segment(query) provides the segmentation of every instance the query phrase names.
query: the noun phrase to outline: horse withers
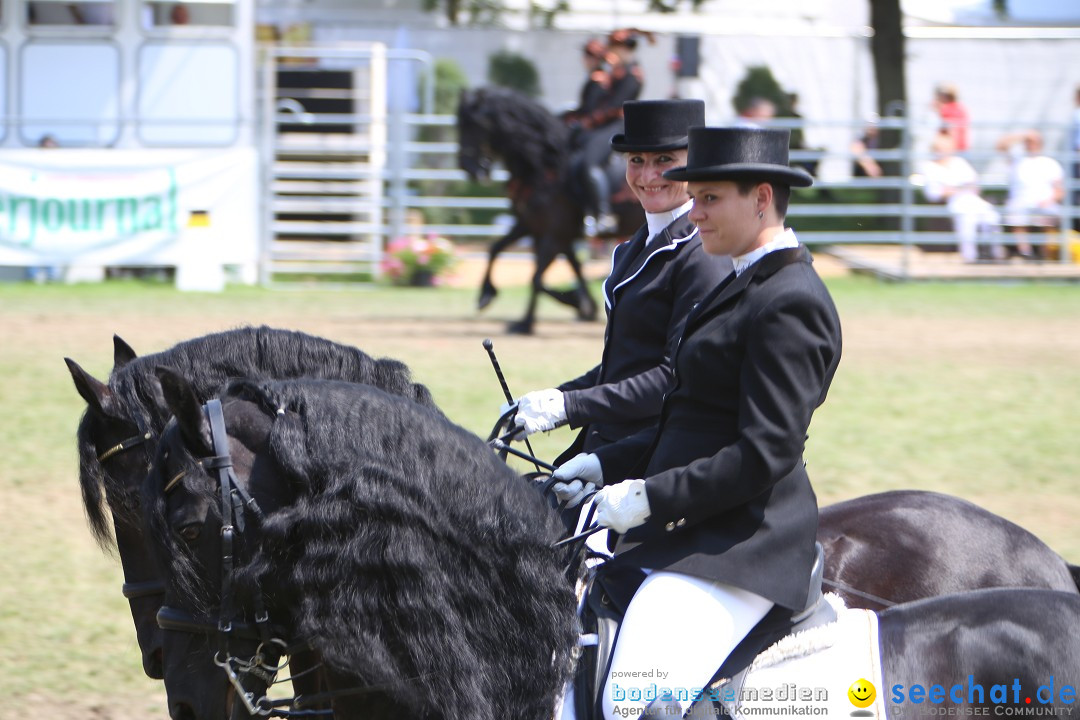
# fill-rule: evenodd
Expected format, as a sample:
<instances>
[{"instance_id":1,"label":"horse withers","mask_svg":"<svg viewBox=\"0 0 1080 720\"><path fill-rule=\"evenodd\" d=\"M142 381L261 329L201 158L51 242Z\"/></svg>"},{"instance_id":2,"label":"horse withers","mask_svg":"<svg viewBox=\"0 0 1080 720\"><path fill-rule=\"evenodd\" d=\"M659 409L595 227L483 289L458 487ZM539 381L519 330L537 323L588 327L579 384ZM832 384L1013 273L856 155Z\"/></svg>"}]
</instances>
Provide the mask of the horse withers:
<instances>
[{"instance_id":1,"label":"horse withers","mask_svg":"<svg viewBox=\"0 0 1080 720\"><path fill-rule=\"evenodd\" d=\"M496 161L501 160L510 176L506 189L514 219L512 228L491 246L478 304L483 310L498 293L490 277L494 261L501 252L526 236L531 237L535 264L525 317L508 325L509 332L527 334L533 331L538 295L542 293L576 309L579 319L592 320L597 316L597 306L589 290L574 245L581 237L584 214L582 190L571 176L569 161L571 139L569 130L561 120L537 102L520 93L504 88L491 87L462 92L458 107L459 165L474 180L487 180ZM613 208L619 220L618 236L628 237L645 222L644 212L628 190L613 197ZM576 288L570 291L552 289L543 284L543 274L560 254L568 261L576 279ZM619 177L614 187L625 188L625 181Z\"/></svg>"}]
</instances>

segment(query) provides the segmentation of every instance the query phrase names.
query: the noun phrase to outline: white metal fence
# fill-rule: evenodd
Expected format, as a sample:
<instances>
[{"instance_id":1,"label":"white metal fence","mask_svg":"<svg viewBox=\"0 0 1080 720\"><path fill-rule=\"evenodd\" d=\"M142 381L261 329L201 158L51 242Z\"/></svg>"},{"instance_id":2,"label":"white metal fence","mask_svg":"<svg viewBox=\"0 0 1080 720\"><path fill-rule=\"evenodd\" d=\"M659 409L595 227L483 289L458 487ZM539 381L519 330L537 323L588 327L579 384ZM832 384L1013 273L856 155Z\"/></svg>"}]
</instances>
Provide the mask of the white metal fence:
<instances>
[{"instance_id":1,"label":"white metal fence","mask_svg":"<svg viewBox=\"0 0 1080 720\"><path fill-rule=\"evenodd\" d=\"M497 170L482 197L471 194L481 189L466 185L467 177L457 166L457 144L454 138L455 116L404 112L391 107L385 118L387 130L386 163L370 169L370 177L381 182L377 201L382 215L364 226L371 236L387 240L409 234L435 234L463 240L491 239L504 233L505 225L471 219L480 211L508 211L509 203L502 195L506 174ZM893 149L870 149L868 154L891 171L880 178L846 176L817 181L813 189L796 194L789 212L789 223L805 242L821 245L872 244L945 249L957 242L944 204L929 202L919 186L920 166L932 157L925 145L926 128L914 127L903 118L881 119L879 131L899 133L900 147ZM974 148L964 155L979 172L983 194L998 207L1003 203L1008 185L1008 158L992 148ZM1080 185L1073 175L1080 158L1076 152L1047 150L1064 168L1066 193L1060 212L1062 229L1071 227L1080 214L1076 201ZM854 159L852 151L794 150L791 162L850 166ZM845 129L854 138L864 128L849 120L801 125L794 121L776 120L776 126L803 127L809 132L827 126L830 131ZM1033 244L1059 244L1061 262L1069 261L1068 243L1060 243L1056 234L1031 235ZM1037 129L1061 135L1061 127L1043 125ZM340 122L343 118L313 117L311 121ZM997 127L1001 133L1016 128ZM289 120L278 113L277 122ZM981 129L995 129L985 123Z\"/></svg>"}]
</instances>

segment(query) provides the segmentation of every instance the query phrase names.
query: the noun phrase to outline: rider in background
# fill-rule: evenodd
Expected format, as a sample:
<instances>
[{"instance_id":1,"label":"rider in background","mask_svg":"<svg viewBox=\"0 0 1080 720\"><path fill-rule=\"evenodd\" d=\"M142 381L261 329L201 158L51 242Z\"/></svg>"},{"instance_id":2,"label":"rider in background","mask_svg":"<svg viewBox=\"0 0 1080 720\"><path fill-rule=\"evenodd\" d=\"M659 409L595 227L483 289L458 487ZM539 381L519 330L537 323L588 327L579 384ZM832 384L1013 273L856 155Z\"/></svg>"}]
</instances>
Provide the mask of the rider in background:
<instances>
[{"instance_id":1,"label":"rider in background","mask_svg":"<svg viewBox=\"0 0 1080 720\"><path fill-rule=\"evenodd\" d=\"M637 99L643 87L643 75L635 56L639 35L652 39L652 35L633 29L615 30L609 35L604 57L608 85L605 93L595 98L595 105L578 119L581 128L580 145L575 151L571 160L571 169L585 189L585 204L586 208L584 232L589 237L610 234L617 230L617 221L610 206L611 188L604 169L611 152L610 144L611 137L622 130L622 107L624 102ZM583 95L593 78L591 74Z\"/></svg>"},{"instance_id":2,"label":"rider in background","mask_svg":"<svg viewBox=\"0 0 1080 720\"><path fill-rule=\"evenodd\" d=\"M688 128L704 124L704 103L700 100L655 100L625 102L625 131L610 139L610 148L626 156L626 182L645 211L647 222L628 241L615 247L611 272L604 285L607 322L601 362L589 371L554 388L530 392L519 399L516 420L526 435L554 428L565 421L581 430L571 447L555 462L594 450L656 424L664 393L670 388L672 376L668 360L673 355L687 314L733 268L729 258L708 256L688 215L691 205L685 183L664 178L665 171L685 164ZM580 498L569 503L576 508Z\"/></svg>"},{"instance_id":3,"label":"rider in background","mask_svg":"<svg viewBox=\"0 0 1080 720\"><path fill-rule=\"evenodd\" d=\"M584 137L583 133L589 129L587 125L593 121L593 113L603 105L610 91L612 82L610 67L607 62L607 49L605 44L597 38L592 38L583 46L582 60L588 77L581 88L578 107L563 114L563 120L571 129L571 147L579 148Z\"/></svg>"},{"instance_id":4,"label":"rider in background","mask_svg":"<svg viewBox=\"0 0 1080 720\"><path fill-rule=\"evenodd\" d=\"M815 553L818 507L802 457L812 414L825 398L841 355L841 325L830 294L812 267L811 254L784 225L791 187L809 187L813 180L804 169L788 165L789 132L775 129L693 127L689 132L687 165L663 173L668 180L686 181L694 203L687 217L698 227L703 249L710 254L731 256L735 269L691 311L673 358L674 385L664 397L658 426L566 462L553 475L571 487L583 481L601 487L594 498L597 522L615 533L614 558L600 566L598 581L609 573L638 572L641 579L626 607L602 696L604 717L684 717L686 698L649 699L642 691L663 672L663 686L677 693L706 687L732 650L763 618L789 617L805 607Z\"/></svg>"}]
</instances>

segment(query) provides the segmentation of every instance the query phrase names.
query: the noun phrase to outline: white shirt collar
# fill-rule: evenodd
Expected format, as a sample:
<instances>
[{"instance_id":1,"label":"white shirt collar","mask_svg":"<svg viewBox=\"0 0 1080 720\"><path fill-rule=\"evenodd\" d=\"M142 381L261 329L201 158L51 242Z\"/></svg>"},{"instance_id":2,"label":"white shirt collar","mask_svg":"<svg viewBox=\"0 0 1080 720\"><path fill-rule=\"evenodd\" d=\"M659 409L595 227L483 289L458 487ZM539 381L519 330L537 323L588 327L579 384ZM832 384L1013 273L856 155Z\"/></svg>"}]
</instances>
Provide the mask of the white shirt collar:
<instances>
[{"instance_id":1,"label":"white shirt collar","mask_svg":"<svg viewBox=\"0 0 1080 720\"><path fill-rule=\"evenodd\" d=\"M693 200L688 200L685 204L672 210L658 213L646 213L646 218L648 230L647 245L669 225L677 219L691 210L693 206Z\"/></svg>"},{"instance_id":2,"label":"white shirt collar","mask_svg":"<svg viewBox=\"0 0 1080 720\"><path fill-rule=\"evenodd\" d=\"M764 245L743 255L732 258L736 276L741 275L743 271L769 253L783 249L798 247L799 243L792 229L788 228L777 234L771 241Z\"/></svg>"}]
</instances>

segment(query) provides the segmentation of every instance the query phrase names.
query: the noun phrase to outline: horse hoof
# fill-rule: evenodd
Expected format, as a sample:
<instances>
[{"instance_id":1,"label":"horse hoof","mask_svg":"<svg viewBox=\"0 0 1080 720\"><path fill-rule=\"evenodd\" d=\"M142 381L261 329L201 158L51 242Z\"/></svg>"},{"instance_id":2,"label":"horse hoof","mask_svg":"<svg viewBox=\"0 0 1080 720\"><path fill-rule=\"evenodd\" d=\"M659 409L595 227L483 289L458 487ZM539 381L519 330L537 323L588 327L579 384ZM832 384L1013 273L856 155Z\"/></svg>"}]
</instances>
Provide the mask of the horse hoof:
<instances>
[{"instance_id":1,"label":"horse hoof","mask_svg":"<svg viewBox=\"0 0 1080 720\"><path fill-rule=\"evenodd\" d=\"M477 307L478 310L484 310L494 300L497 294L497 290L493 289L487 290L488 289L483 290L478 300Z\"/></svg>"},{"instance_id":2,"label":"horse hoof","mask_svg":"<svg viewBox=\"0 0 1080 720\"><path fill-rule=\"evenodd\" d=\"M595 302L589 297L582 294L578 302L577 311L578 319L582 321L593 321L597 319L598 308Z\"/></svg>"},{"instance_id":3,"label":"horse hoof","mask_svg":"<svg viewBox=\"0 0 1080 720\"><path fill-rule=\"evenodd\" d=\"M597 310L595 306L592 306L578 311L578 319L581 321L595 321L597 318Z\"/></svg>"},{"instance_id":4,"label":"horse hoof","mask_svg":"<svg viewBox=\"0 0 1080 720\"><path fill-rule=\"evenodd\" d=\"M507 331L509 334L524 335L531 335L533 332L533 323L526 320L513 322L508 324Z\"/></svg>"}]
</instances>

